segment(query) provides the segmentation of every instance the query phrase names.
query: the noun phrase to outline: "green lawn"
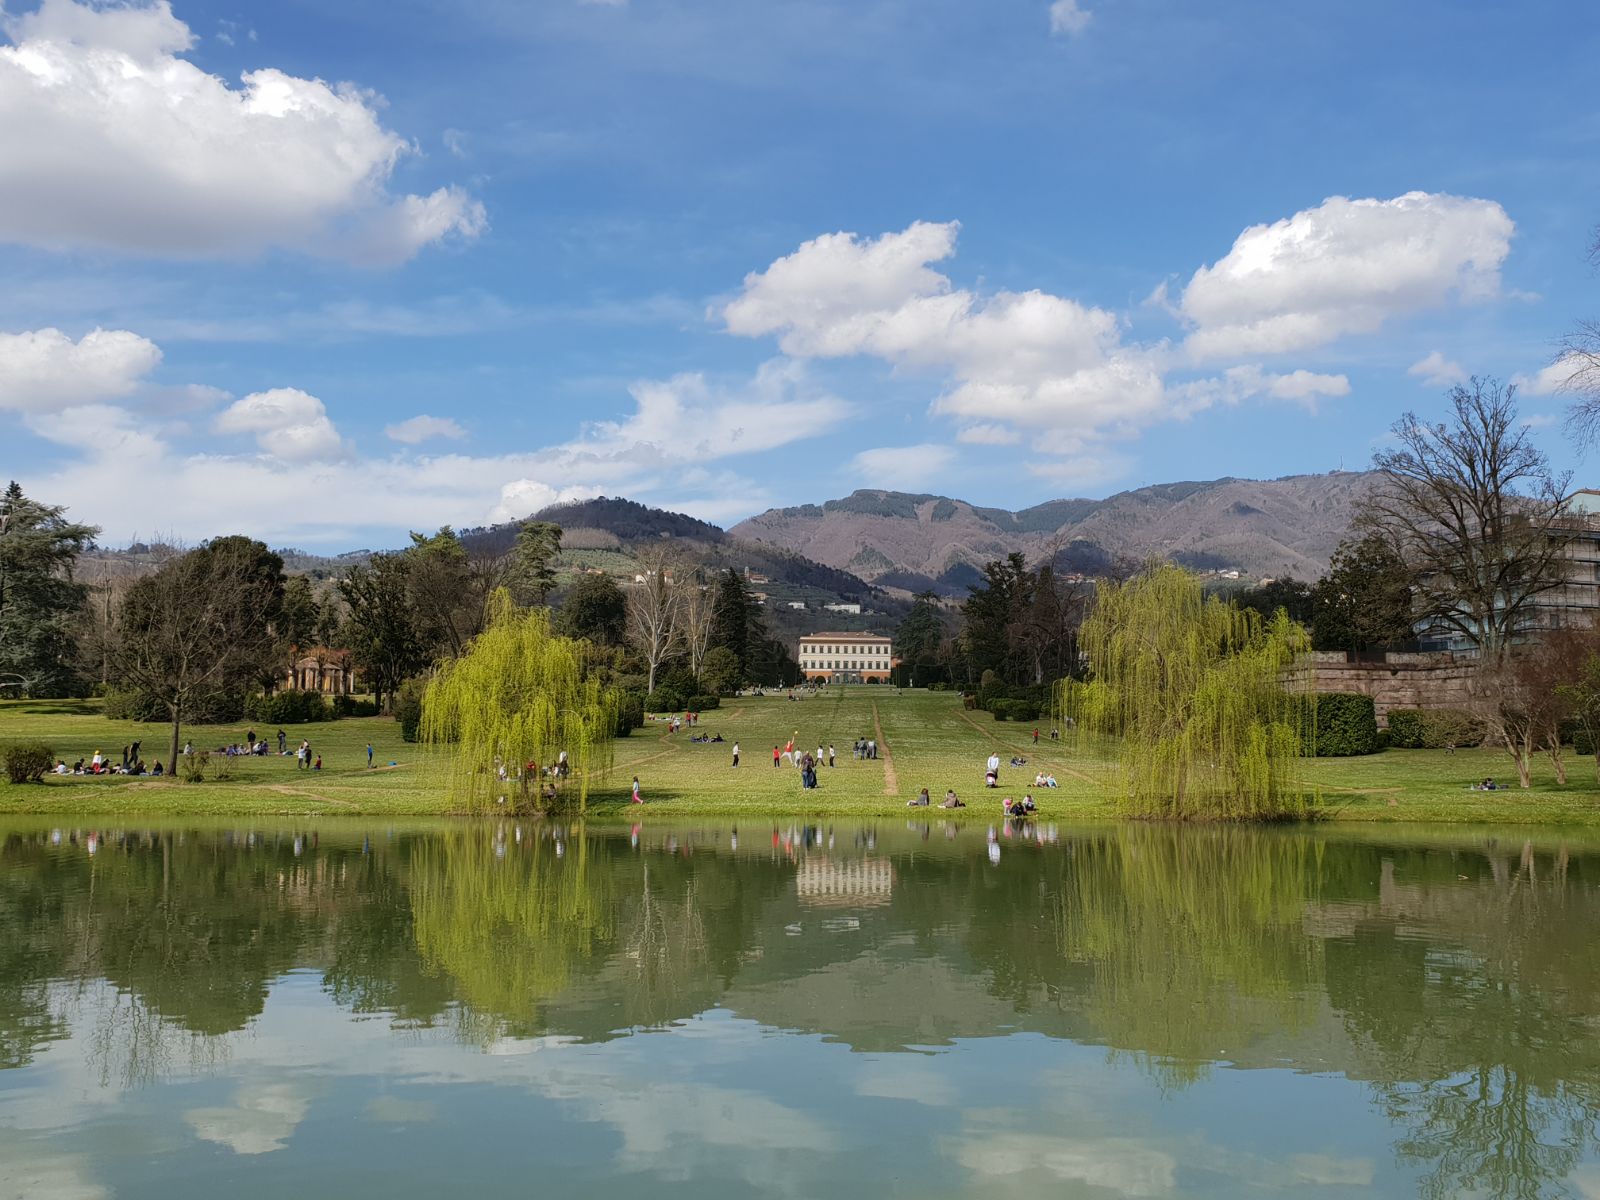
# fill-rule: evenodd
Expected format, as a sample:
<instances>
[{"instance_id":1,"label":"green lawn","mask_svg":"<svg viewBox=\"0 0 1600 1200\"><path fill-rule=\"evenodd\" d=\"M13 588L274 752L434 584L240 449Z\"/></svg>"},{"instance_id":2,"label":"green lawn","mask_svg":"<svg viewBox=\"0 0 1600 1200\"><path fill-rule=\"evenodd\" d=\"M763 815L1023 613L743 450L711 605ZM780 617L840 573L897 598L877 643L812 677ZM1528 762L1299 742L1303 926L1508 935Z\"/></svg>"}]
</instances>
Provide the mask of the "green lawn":
<instances>
[{"instance_id":1,"label":"green lawn","mask_svg":"<svg viewBox=\"0 0 1600 1200\"><path fill-rule=\"evenodd\" d=\"M986 713L964 711L954 695L859 686L792 701L781 695L733 700L702 717L701 732L723 734L722 744L692 744L688 730L672 735L655 723L616 743L613 771L591 791L591 812L620 815L634 811L626 800L636 773L651 813L750 815L903 815L905 801L926 785L937 801L952 786L970 806L964 816L997 817L1000 795L1032 791L1046 819L1102 819L1115 816L1115 773L1108 761L1066 739L1051 743L1045 723L1038 747L1031 743L1032 727L995 721ZM145 815L303 813L418 815L447 813L437 759L399 739L398 725L386 717L286 727L293 745L304 735L323 758L322 772L297 771L294 758L239 758L234 780L190 785L162 779L50 777L42 787L0 785L0 813L104 814L127 811ZM1329 817L1342 821L1438 821L1600 825L1600 795L1593 760L1569 760L1569 785L1558 787L1547 758L1536 764L1533 789L1482 793L1468 787L1479 778L1515 779L1509 758L1502 752L1474 749L1454 753L1396 750L1365 758L1316 760L1305 764ZM134 737L143 740L146 762L165 757L165 727L108 721L90 701L0 701L0 743L42 739L70 763L99 749L115 757ZM834 745L839 766L821 769L819 790L803 792L796 770L771 766L771 747L792 737L805 749ZM991 748L1030 760L1024 769L1002 768L1000 794L982 789L983 764ZM248 725L186 729L198 748L242 740ZM885 754L873 763L851 758L852 741L878 733ZM1049 792L1030 787L1036 770L1055 774L1062 787ZM744 759L737 771L730 765L733 740L740 741ZM379 769L366 769L365 745L371 741Z\"/></svg>"}]
</instances>

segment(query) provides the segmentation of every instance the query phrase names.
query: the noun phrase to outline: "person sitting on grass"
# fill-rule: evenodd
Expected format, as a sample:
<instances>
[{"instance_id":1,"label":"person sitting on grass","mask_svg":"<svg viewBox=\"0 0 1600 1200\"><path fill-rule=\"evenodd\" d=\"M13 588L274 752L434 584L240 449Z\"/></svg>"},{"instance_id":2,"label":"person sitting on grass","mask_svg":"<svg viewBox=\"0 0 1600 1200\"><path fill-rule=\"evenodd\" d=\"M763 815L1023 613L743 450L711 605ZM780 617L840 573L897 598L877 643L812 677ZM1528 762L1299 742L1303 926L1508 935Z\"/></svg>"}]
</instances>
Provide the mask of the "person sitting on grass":
<instances>
[{"instance_id":1,"label":"person sitting on grass","mask_svg":"<svg viewBox=\"0 0 1600 1200\"><path fill-rule=\"evenodd\" d=\"M919 792L916 797L906 802L906 807L925 807L930 805L930 797L928 788L924 787Z\"/></svg>"},{"instance_id":2,"label":"person sitting on grass","mask_svg":"<svg viewBox=\"0 0 1600 1200\"><path fill-rule=\"evenodd\" d=\"M1026 813L1031 814L1037 811L1037 807L1031 795L1032 794L1025 794L1021 802L1023 808Z\"/></svg>"},{"instance_id":3,"label":"person sitting on grass","mask_svg":"<svg viewBox=\"0 0 1600 1200\"><path fill-rule=\"evenodd\" d=\"M949 809L954 809L966 806L959 799L953 790L947 790L946 796L941 805L942 808Z\"/></svg>"}]
</instances>

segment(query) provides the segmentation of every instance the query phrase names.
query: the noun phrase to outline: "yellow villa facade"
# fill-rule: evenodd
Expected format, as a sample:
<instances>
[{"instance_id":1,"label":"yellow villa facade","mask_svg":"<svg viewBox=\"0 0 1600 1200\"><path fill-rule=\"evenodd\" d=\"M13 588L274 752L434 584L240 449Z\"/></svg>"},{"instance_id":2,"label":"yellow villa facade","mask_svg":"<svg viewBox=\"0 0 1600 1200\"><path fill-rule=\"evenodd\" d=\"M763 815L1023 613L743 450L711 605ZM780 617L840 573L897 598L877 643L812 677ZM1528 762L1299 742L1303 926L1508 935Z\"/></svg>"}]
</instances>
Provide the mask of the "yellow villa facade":
<instances>
[{"instance_id":1,"label":"yellow villa facade","mask_svg":"<svg viewBox=\"0 0 1600 1200\"><path fill-rule=\"evenodd\" d=\"M819 632L800 638L798 660L805 679L847 682L888 682L894 661L892 639L885 636L859 633Z\"/></svg>"}]
</instances>

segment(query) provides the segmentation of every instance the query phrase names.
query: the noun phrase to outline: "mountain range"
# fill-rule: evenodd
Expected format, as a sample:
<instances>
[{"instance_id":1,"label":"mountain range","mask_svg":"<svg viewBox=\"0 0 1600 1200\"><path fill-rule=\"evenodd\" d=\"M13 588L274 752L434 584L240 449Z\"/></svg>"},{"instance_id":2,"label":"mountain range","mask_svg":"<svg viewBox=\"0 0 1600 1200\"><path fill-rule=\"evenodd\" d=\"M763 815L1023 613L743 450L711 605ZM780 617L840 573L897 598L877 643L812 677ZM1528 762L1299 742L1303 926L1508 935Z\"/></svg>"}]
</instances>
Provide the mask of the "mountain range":
<instances>
[{"instance_id":1,"label":"mountain range","mask_svg":"<svg viewBox=\"0 0 1600 1200\"><path fill-rule=\"evenodd\" d=\"M1053 556L1062 568L1092 574L1111 562L1163 557L1201 571L1237 572L1240 579L1295 577L1310 580L1324 573L1334 550L1347 531L1355 505L1372 480L1369 473L1338 472L1256 480L1231 478L1163 484L1122 492L1101 500L1063 498L1015 512L936 495L861 489L842 499L767 511L731 527L734 538L771 543L826 565L846 570L881 588L960 593L979 576L983 564L1018 550L1034 561Z\"/></svg>"}]
</instances>

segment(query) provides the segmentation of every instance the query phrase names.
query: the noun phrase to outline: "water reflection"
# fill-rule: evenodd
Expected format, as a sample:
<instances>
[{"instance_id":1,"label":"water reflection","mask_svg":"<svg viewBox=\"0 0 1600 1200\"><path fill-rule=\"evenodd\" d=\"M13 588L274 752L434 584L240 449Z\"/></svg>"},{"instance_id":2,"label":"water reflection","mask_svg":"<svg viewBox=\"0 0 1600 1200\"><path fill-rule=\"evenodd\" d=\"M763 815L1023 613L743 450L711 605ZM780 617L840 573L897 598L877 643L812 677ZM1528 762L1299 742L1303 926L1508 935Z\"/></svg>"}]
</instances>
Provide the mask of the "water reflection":
<instances>
[{"instance_id":1,"label":"water reflection","mask_svg":"<svg viewBox=\"0 0 1600 1200\"><path fill-rule=\"evenodd\" d=\"M282 1022L381 1018L361 1034L376 1060L441 1037L465 1055L547 1048L557 1055L543 1094L634 1132L615 1158L642 1172L668 1142L658 1106L612 1094L563 1045L669 1047L649 1030L728 1038L734 1021L845 1046L857 1056L840 1070L856 1103L900 1103L962 1114L938 1150L991 1187L997 1175L1034 1189L1046 1177L1140 1196L1206 1190L1209 1181L1519 1197L1577 1190L1595 1171L1600 1098L1600 855L1593 846L1451 833L1400 840L1322 832L1129 826L1077 831L1019 822L987 829L928 820L880 826L643 826L605 830L534 823L395 829L343 826L226 829L5 827L0 833L0 1065L0 1090L46 1067L57 1043L79 1048L93 1086L115 1092L217 1077L231 1084L182 1110L194 1138L247 1156L290 1147L320 1093L305 1082L241 1063L241 1037ZM1107 1125L1095 1092L1121 1096L1137 1077L1162 1100L1141 1119L1172 1120L1188 1094L1227 1088L1235 1106L1271 1102L1294 1076L1345 1081L1387 1128L1395 1170L1307 1151L1276 1156L1224 1123L1180 1153ZM695 1129L704 1155L760 1138L780 1157L835 1145L830 1096L807 1095L808 1067L672 1085L673 1130ZM1071 1100L1047 1081L1030 1083L1044 1112L978 1104L988 1073L1034 1037L1062 1047L1101 1047L1101 1068L1077 1063ZM385 1121L421 1120L428 1103L385 1093L364 1100ZM19 1120L0 1104L0 1137Z\"/></svg>"}]
</instances>

